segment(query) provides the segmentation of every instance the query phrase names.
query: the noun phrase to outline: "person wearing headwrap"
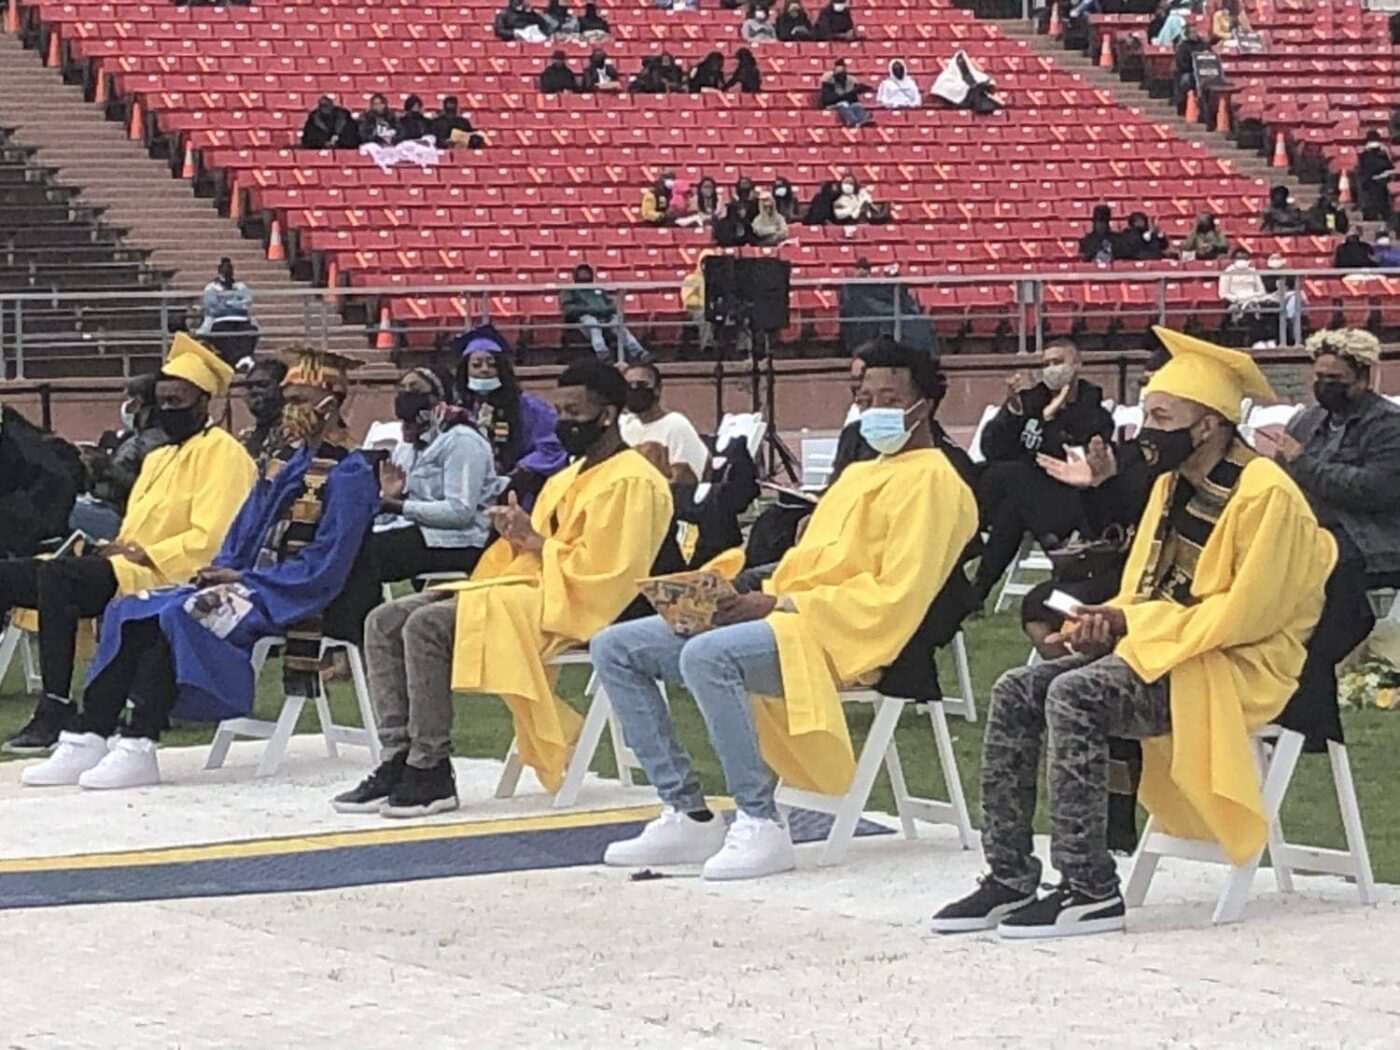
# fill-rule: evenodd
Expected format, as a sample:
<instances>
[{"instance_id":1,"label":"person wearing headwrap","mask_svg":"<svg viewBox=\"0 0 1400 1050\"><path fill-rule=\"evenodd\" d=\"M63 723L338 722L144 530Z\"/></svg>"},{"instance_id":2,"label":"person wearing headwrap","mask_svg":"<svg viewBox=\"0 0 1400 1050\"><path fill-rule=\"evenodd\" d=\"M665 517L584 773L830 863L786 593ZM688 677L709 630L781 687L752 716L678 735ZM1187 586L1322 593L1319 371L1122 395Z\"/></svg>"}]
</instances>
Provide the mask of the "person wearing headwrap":
<instances>
[{"instance_id":1,"label":"person wearing headwrap","mask_svg":"<svg viewBox=\"0 0 1400 1050\"><path fill-rule=\"evenodd\" d=\"M1302 491L1277 464L1251 450L1238 435L1242 399L1273 400L1268 383L1250 356L1157 327L1171 357L1146 386L1138 448L1156 478L1131 546L1118 595L1106 605L1076 606L1062 635L1071 655L1005 673L993 688L982 761L983 847L991 871L975 892L938 912L933 927L945 932L993 928L1009 938L1053 937L1123 929L1124 903L1107 839L1109 737L1140 739L1144 755L1140 796L1159 830L1170 835L1216 842L1234 865L1248 862L1266 845L1268 828L1249 734L1282 714L1303 668L1306 642L1318 621L1338 546L1314 515ZM1037 899L1041 866L1031 850L1040 753L1048 732L1052 862L1063 880L1058 888Z\"/></svg>"},{"instance_id":2,"label":"person wearing headwrap","mask_svg":"<svg viewBox=\"0 0 1400 1050\"><path fill-rule=\"evenodd\" d=\"M906 63L901 59L893 59L889 65L889 76L879 84L876 100L878 105L890 109L917 107L922 104L922 94L915 80L908 75Z\"/></svg>"},{"instance_id":3,"label":"person wearing headwrap","mask_svg":"<svg viewBox=\"0 0 1400 1050\"><path fill-rule=\"evenodd\" d=\"M347 390L346 372L358 362L330 352L297 347L283 381L284 407L281 428L288 445L284 458L264 460L257 480L229 527L217 554L193 574L193 582L143 591L116 600L107 607L83 697L83 710L75 732L65 733L52 756L20 774L25 786L77 785L92 790L122 789L160 783L156 744L171 717L211 721L248 715L254 701L255 675L251 660L255 643L269 636L285 637L282 660L285 690L295 695L314 696L318 688L322 631L333 622L327 610L349 583L378 501L373 469L360 451L350 451L341 413ZM132 709L128 722L121 719L129 701Z\"/></svg>"},{"instance_id":4,"label":"person wearing headwrap","mask_svg":"<svg viewBox=\"0 0 1400 1050\"><path fill-rule=\"evenodd\" d=\"M115 540L83 555L45 560L16 559L0 562L0 613L19 606L37 610L43 694L29 723L3 745L5 750L21 753L44 752L60 741L61 732L76 728L76 711L70 695L79 620L102 615L113 598L181 584L214 555L256 475L253 462L233 435L211 423L210 400L226 396L234 372L217 354L185 333L178 333L156 383L156 420L171 442L145 456Z\"/></svg>"},{"instance_id":5,"label":"person wearing headwrap","mask_svg":"<svg viewBox=\"0 0 1400 1050\"><path fill-rule=\"evenodd\" d=\"M513 494L521 507L529 511L545 482L568 464L568 457L555 433L556 415L549 403L520 389L507 345L490 329L482 328L468 334L463 345L458 377L461 404L472 426L488 441L494 454L496 473L507 480L506 494Z\"/></svg>"}]
</instances>

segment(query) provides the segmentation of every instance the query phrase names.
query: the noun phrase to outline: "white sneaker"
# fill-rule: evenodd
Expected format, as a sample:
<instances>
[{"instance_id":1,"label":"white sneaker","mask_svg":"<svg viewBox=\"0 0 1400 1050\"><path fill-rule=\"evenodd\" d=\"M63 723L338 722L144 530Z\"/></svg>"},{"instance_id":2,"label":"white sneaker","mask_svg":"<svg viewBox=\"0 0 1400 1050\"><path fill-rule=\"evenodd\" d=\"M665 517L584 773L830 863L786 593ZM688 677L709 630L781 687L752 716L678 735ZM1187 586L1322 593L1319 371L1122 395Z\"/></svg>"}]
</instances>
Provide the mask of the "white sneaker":
<instances>
[{"instance_id":1,"label":"white sneaker","mask_svg":"<svg viewBox=\"0 0 1400 1050\"><path fill-rule=\"evenodd\" d=\"M648 823L637 837L613 843L607 847L603 860L606 865L622 867L703 864L723 847L725 839L725 823L717 813L708 821L698 821L668 805L659 817Z\"/></svg>"},{"instance_id":2,"label":"white sneaker","mask_svg":"<svg viewBox=\"0 0 1400 1050\"><path fill-rule=\"evenodd\" d=\"M107 741L100 736L92 733L77 733L64 731L60 733L57 747L47 759L22 771L21 782L27 786L60 786L77 784L81 775L98 765L107 755Z\"/></svg>"},{"instance_id":3,"label":"white sneaker","mask_svg":"<svg viewBox=\"0 0 1400 1050\"><path fill-rule=\"evenodd\" d=\"M755 818L739 811L726 836L722 850L705 863L702 873L704 879L713 881L757 878L791 870L796 867L795 851L786 827L775 820Z\"/></svg>"},{"instance_id":4,"label":"white sneaker","mask_svg":"<svg viewBox=\"0 0 1400 1050\"><path fill-rule=\"evenodd\" d=\"M81 774L77 782L83 789L102 790L128 788L160 784L160 780L155 741L140 738L120 738L97 766Z\"/></svg>"}]
</instances>

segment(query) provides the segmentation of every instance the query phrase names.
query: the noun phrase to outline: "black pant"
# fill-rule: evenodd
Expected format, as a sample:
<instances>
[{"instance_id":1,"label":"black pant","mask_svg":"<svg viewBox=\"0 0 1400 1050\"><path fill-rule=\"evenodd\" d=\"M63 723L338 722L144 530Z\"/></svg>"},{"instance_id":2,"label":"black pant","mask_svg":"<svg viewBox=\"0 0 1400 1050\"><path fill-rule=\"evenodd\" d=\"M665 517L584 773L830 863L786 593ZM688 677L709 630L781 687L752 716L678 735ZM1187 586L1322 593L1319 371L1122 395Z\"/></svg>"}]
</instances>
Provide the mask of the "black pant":
<instances>
[{"instance_id":1,"label":"black pant","mask_svg":"<svg viewBox=\"0 0 1400 1050\"><path fill-rule=\"evenodd\" d=\"M66 556L50 559L0 559L0 617L15 607L35 608L39 614L40 665L44 692L51 697L67 699L70 695L74 665L77 629L81 618L99 616L117 593L117 582L109 561L97 556Z\"/></svg>"},{"instance_id":2,"label":"black pant","mask_svg":"<svg viewBox=\"0 0 1400 1050\"><path fill-rule=\"evenodd\" d=\"M1063 542L1074 531L1084 532L1087 528L1082 495L1078 490L1057 482L1036 465L1022 461L988 463L979 480L977 493L981 520L988 529L988 535L976 576L975 587L978 603L983 602L1015 558L1025 533L1030 532L1043 546Z\"/></svg>"},{"instance_id":3,"label":"black pant","mask_svg":"<svg viewBox=\"0 0 1400 1050\"><path fill-rule=\"evenodd\" d=\"M370 541L371 556L381 582L392 582L411 578L425 573L454 572L470 573L483 552L479 548L431 547L425 543L421 529L417 525L372 534Z\"/></svg>"},{"instance_id":4,"label":"black pant","mask_svg":"<svg viewBox=\"0 0 1400 1050\"><path fill-rule=\"evenodd\" d=\"M124 623L120 647L115 657L91 682L84 692L80 731L108 737L116 730L127 701L131 700L134 708L128 725L122 727L122 736L158 740L168 721L177 697L177 689L170 649L155 617Z\"/></svg>"}]
</instances>

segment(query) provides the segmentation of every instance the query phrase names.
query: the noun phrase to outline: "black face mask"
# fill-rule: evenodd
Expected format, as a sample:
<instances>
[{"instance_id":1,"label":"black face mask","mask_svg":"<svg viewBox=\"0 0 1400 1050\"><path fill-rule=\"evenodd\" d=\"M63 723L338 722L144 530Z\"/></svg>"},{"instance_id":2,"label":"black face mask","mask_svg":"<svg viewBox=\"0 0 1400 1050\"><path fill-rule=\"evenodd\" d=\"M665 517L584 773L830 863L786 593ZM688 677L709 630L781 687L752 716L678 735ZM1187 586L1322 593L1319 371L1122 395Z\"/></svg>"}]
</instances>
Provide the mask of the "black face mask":
<instances>
[{"instance_id":1,"label":"black face mask","mask_svg":"<svg viewBox=\"0 0 1400 1050\"><path fill-rule=\"evenodd\" d=\"M637 414L646 412L656 405L658 397L656 390L649 386L630 386L627 392L626 399L626 407L628 411Z\"/></svg>"},{"instance_id":2,"label":"black face mask","mask_svg":"<svg viewBox=\"0 0 1400 1050\"><path fill-rule=\"evenodd\" d=\"M156 416L159 425L174 444L182 443L199 432L207 421L207 412L202 406L194 405L180 408L162 408L157 410Z\"/></svg>"},{"instance_id":3,"label":"black face mask","mask_svg":"<svg viewBox=\"0 0 1400 1050\"><path fill-rule=\"evenodd\" d=\"M421 414L427 412L431 407L431 397L428 393L420 391L401 391L396 394L395 401L395 414L398 419L405 422L418 422Z\"/></svg>"},{"instance_id":4,"label":"black face mask","mask_svg":"<svg viewBox=\"0 0 1400 1050\"><path fill-rule=\"evenodd\" d=\"M599 440L607 428L596 416L593 420L579 421L561 419L556 422L555 433L562 446L571 457L581 456Z\"/></svg>"},{"instance_id":5,"label":"black face mask","mask_svg":"<svg viewBox=\"0 0 1400 1050\"><path fill-rule=\"evenodd\" d=\"M1171 430L1144 427L1137 433L1137 442L1146 466L1153 476L1174 471L1191 456L1196 447L1188 427Z\"/></svg>"},{"instance_id":6,"label":"black face mask","mask_svg":"<svg viewBox=\"0 0 1400 1050\"><path fill-rule=\"evenodd\" d=\"M1352 403L1347 384L1339 380L1327 378L1316 380L1313 387L1314 395L1319 405L1332 413L1342 412L1348 409Z\"/></svg>"}]
</instances>

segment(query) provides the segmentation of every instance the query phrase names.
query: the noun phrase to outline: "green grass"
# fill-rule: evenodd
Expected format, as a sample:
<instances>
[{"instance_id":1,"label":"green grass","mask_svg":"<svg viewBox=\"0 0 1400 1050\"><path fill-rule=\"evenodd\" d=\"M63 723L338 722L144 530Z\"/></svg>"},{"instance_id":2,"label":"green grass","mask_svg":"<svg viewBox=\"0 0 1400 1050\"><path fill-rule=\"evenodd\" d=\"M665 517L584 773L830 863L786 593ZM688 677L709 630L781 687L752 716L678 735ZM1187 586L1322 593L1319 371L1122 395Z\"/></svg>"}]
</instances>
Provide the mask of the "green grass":
<instances>
[{"instance_id":1,"label":"green grass","mask_svg":"<svg viewBox=\"0 0 1400 1050\"><path fill-rule=\"evenodd\" d=\"M1400 714L1368 711L1347 713L1345 720L1350 756L1377 878L1400 883L1400 811L1391 812L1386 791L1393 779L1393 757L1400 749ZM1290 840L1311 845L1342 846L1343 839L1325 756L1304 755L1284 808L1284 825ZM970 623L967 638L980 717L984 716L991 684L1002 670L1024 662L1028 649L1014 611ZM457 755L502 758L513 733L504 705L489 697L463 697L459 703L453 738ZM897 735L907 780L914 794L942 796L942 781L927 719L910 708L906 710ZM708 792L723 793L723 780L695 705L687 697L675 705L677 726ZM970 808L976 817L982 724L950 719L960 771ZM0 695L0 733L9 736L29 717L17 659ZM274 718L280 705L280 679L275 668L268 668L262 677L256 707L259 717ZM348 682L334 682L329 690L338 721L357 722L357 708ZM212 726L186 725L174 728L162 741L169 746L204 744L212 738ZM853 705L846 710L858 748L872 717L869 706ZM560 685L564 696L578 704L585 681L583 669L566 669ZM889 787L882 775L876 786L869 808L892 811ZM593 768L607 775L616 774L607 735ZM316 727L314 710L308 705L297 730L311 733ZM950 656L942 659L945 683L953 692ZM347 765L347 782L355 776L355 768ZM1045 830L1043 811L1038 826Z\"/></svg>"}]
</instances>

